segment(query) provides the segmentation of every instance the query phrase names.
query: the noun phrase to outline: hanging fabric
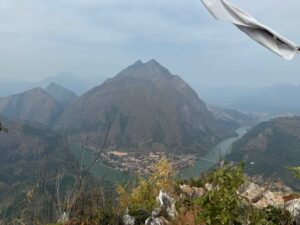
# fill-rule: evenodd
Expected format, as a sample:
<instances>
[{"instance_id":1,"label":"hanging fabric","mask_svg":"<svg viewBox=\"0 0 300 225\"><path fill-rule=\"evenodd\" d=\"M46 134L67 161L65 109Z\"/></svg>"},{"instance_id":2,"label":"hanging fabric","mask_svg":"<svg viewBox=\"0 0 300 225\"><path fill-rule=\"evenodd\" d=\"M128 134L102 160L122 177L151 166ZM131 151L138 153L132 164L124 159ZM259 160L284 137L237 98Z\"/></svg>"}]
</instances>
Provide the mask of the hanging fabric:
<instances>
[{"instance_id":1,"label":"hanging fabric","mask_svg":"<svg viewBox=\"0 0 300 225\"><path fill-rule=\"evenodd\" d=\"M205 6L216 19L233 23L237 27L257 42L283 58L289 60L293 59L300 51L300 47L294 43L283 36L279 34L270 28L264 25L259 22L249 14L245 12L226 0L202 0Z\"/></svg>"}]
</instances>

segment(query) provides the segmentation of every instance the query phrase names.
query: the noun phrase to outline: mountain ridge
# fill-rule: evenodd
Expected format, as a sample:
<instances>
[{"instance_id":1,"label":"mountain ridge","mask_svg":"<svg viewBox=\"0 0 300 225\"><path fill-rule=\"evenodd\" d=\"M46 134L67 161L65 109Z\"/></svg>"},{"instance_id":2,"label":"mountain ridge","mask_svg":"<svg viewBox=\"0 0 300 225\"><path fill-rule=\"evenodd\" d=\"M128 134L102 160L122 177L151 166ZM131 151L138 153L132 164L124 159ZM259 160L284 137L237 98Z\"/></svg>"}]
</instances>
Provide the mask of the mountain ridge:
<instances>
[{"instance_id":1,"label":"mountain ridge","mask_svg":"<svg viewBox=\"0 0 300 225\"><path fill-rule=\"evenodd\" d=\"M21 93L6 97L0 98L0 114L10 119L15 120L25 120L37 122L49 125L54 123L57 116L61 113L62 109L60 105L56 102L54 98L49 95L46 91L39 87L37 87Z\"/></svg>"},{"instance_id":2,"label":"mountain ridge","mask_svg":"<svg viewBox=\"0 0 300 225\"><path fill-rule=\"evenodd\" d=\"M77 97L75 93L64 87L54 82L51 82L44 90L54 99L59 103L63 105L64 106L66 106L72 103L76 100Z\"/></svg>"},{"instance_id":3,"label":"mountain ridge","mask_svg":"<svg viewBox=\"0 0 300 225\"><path fill-rule=\"evenodd\" d=\"M65 137L55 132L48 127L37 123L29 122L18 122L12 121L0 115L0 120L3 125L8 128L8 132L1 132L0 137L0 216L4 215L9 218L10 216L17 217L27 206L28 202L27 193L41 181L42 177L50 185L57 173L57 169L60 168L60 173L65 174L61 179L61 186L66 181L71 178L69 174L71 170L69 165L66 163L75 160L68 147L68 143Z\"/></svg>"},{"instance_id":4,"label":"mountain ridge","mask_svg":"<svg viewBox=\"0 0 300 225\"><path fill-rule=\"evenodd\" d=\"M208 110L205 104L198 96L194 90L178 76L172 75L168 70L153 59L148 62L143 63L139 60L132 65L123 70L114 77L107 80L102 84L85 93L66 109L56 124L56 129L66 130L73 141L78 140L82 141L85 133L96 146L96 142L104 139L103 134L111 122L113 122L108 142L108 146L121 150L128 149L145 151L147 148L158 151L165 151L172 148L177 152L176 146L181 145L186 146L180 149L187 152L189 143L192 143L190 147L195 152L198 147L200 152L222 138L218 133L220 130L214 117Z\"/></svg>"},{"instance_id":5,"label":"mountain ridge","mask_svg":"<svg viewBox=\"0 0 300 225\"><path fill-rule=\"evenodd\" d=\"M289 167L298 166L300 165L300 119L299 115L294 117L286 117L276 118L259 124L253 128L244 136L233 144L231 153L229 154L227 158L236 162L244 161L246 172L250 175L261 175L265 177L271 177L273 176L286 182L290 186L296 189L299 189L300 182L293 178L292 174L288 169Z\"/></svg>"}]
</instances>

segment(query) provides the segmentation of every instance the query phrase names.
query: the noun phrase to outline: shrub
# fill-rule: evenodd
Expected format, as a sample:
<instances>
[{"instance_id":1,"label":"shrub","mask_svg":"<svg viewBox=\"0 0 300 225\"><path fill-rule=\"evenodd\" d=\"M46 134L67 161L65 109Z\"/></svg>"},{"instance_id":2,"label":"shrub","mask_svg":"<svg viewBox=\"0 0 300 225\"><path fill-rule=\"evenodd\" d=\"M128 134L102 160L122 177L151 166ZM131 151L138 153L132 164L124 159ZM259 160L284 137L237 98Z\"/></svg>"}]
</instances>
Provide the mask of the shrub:
<instances>
[{"instance_id":1,"label":"shrub","mask_svg":"<svg viewBox=\"0 0 300 225\"><path fill-rule=\"evenodd\" d=\"M207 225L214 224L234 224L237 218L241 215L242 203L240 198L237 193L239 187L244 183L245 179L243 171L243 165L235 167L229 165L225 165L224 167L216 170L209 174L205 179L205 183L210 184L213 189L208 189L206 193L202 197L198 198L195 202L201 209L198 215L199 220L204 221Z\"/></svg>"},{"instance_id":2,"label":"shrub","mask_svg":"<svg viewBox=\"0 0 300 225\"><path fill-rule=\"evenodd\" d=\"M171 165L168 160L164 159L154 166L153 173L149 177L145 178L139 178L135 187L131 188L120 185L117 188L117 192L119 196L119 203L124 212L127 208L130 215L135 217L135 218L144 222L146 218L150 215L152 210L156 207L156 199L161 189L169 193L174 193L175 179L175 173Z\"/></svg>"},{"instance_id":3,"label":"shrub","mask_svg":"<svg viewBox=\"0 0 300 225\"><path fill-rule=\"evenodd\" d=\"M208 225L212 224L215 225L240 225L244 224L255 225L287 225L291 224L291 216L289 212L283 209L278 209L270 206L270 207L263 209L259 209L252 206L250 202L238 195L238 188L245 182L245 178L243 170L243 163L236 167L230 165L226 165L222 168L216 169L204 178L204 183L210 184L210 187L204 195L204 196L197 198L193 203L200 208L197 216L198 220L205 222Z\"/></svg>"}]
</instances>

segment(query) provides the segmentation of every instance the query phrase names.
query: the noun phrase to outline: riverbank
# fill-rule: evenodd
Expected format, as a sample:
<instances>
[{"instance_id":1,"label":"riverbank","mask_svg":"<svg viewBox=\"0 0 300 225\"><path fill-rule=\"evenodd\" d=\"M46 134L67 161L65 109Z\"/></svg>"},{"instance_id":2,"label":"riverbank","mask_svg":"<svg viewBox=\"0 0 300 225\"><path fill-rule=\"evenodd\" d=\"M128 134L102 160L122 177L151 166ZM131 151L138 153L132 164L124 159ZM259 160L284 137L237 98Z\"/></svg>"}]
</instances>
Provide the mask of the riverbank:
<instances>
[{"instance_id":1,"label":"riverbank","mask_svg":"<svg viewBox=\"0 0 300 225\"><path fill-rule=\"evenodd\" d=\"M95 177L113 182L126 182L135 178L133 175L146 175L151 173L153 165L157 163L160 159L165 158L170 161L175 170L179 172L179 177L184 178L196 177L210 169L219 162L220 158L229 153L231 144L248 132L249 127L242 127L237 130L238 136L236 137L225 139L208 151L206 155L200 157L194 154L181 154L157 152L149 153L136 153L116 152L112 151L103 153L98 161L96 162L91 171ZM85 151L83 154L82 149L73 146L72 151L79 162L83 156L83 165L86 167L92 163L94 159L93 151Z\"/></svg>"},{"instance_id":2,"label":"riverbank","mask_svg":"<svg viewBox=\"0 0 300 225\"><path fill-rule=\"evenodd\" d=\"M196 177L212 168L213 167L220 161L220 158L224 158L226 155L230 153L230 149L233 142L234 142L243 136L247 133L250 127L241 127L236 130L238 136L226 139L222 141L211 149L209 150L207 154L197 159L192 167L189 167L184 169L179 173L179 177L186 179L192 177Z\"/></svg>"}]
</instances>

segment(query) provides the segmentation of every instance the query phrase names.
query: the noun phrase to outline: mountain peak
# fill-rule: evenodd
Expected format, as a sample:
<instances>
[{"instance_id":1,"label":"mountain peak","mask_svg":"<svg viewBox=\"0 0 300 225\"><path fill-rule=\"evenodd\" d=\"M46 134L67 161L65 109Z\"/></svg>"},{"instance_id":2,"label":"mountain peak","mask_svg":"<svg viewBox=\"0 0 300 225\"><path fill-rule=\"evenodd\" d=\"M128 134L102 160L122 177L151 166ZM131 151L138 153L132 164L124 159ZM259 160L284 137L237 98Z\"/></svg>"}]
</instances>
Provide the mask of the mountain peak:
<instances>
[{"instance_id":1,"label":"mountain peak","mask_svg":"<svg viewBox=\"0 0 300 225\"><path fill-rule=\"evenodd\" d=\"M60 85L55 82L51 82L46 88L45 91L53 98L58 102L67 105L73 102L74 102L77 97L75 93L66 88L61 85Z\"/></svg>"},{"instance_id":2,"label":"mountain peak","mask_svg":"<svg viewBox=\"0 0 300 225\"><path fill-rule=\"evenodd\" d=\"M0 99L0 114L10 119L15 120L27 120L49 125L54 122L56 115L60 112L60 108L54 99L46 92L40 87L36 87L25 92L10 96Z\"/></svg>"},{"instance_id":3,"label":"mountain peak","mask_svg":"<svg viewBox=\"0 0 300 225\"><path fill-rule=\"evenodd\" d=\"M67 108L63 113L56 124L56 129L65 129L73 143L79 143L85 135L91 135L90 144L97 147L105 132L108 122L113 124L106 147L112 147L116 150L135 151L169 151L198 152L203 151L213 144L222 137L218 134L224 129L218 126L216 119L213 116L207 109L205 103L200 99L192 88L182 80L175 76L153 59L145 63L139 61L123 70L116 76L110 79L106 82L83 95Z\"/></svg>"},{"instance_id":4,"label":"mountain peak","mask_svg":"<svg viewBox=\"0 0 300 225\"><path fill-rule=\"evenodd\" d=\"M157 61L155 59L151 59L151 60L145 63L144 66L147 68L149 68L157 72L159 71L163 72L167 72L167 70L169 74L169 71Z\"/></svg>"},{"instance_id":5,"label":"mountain peak","mask_svg":"<svg viewBox=\"0 0 300 225\"><path fill-rule=\"evenodd\" d=\"M136 62L120 72L117 76L118 77L126 78L127 77L131 77L151 79L168 79L172 77L172 75L169 70L164 67L158 62L154 59L153 59L149 61L145 63L144 64L141 60L137 60Z\"/></svg>"},{"instance_id":6,"label":"mountain peak","mask_svg":"<svg viewBox=\"0 0 300 225\"><path fill-rule=\"evenodd\" d=\"M40 87L35 87L33 88L28 90L24 92L23 92L15 95L18 95L24 93L37 92L44 92L44 90Z\"/></svg>"},{"instance_id":7,"label":"mountain peak","mask_svg":"<svg viewBox=\"0 0 300 225\"><path fill-rule=\"evenodd\" d=\"M143 65L143 63L140 59L136 61L133 65L134 66L139 66Z\"/></svg>"},{"instance_id":8,"label":"mountain peak","mask_svg":"<svg viewBox=\"0 0 300 225\"><path fill-rule=\"evenodd\" d=\"M157 65L161 66L159 62L158 62L154 59L152 59L145 64L150 65Z\"/></svg>"},{"instance_id":9,"label":"mountain peak","mask_svg":"<svg viewBox=\"0 0 300 225\"><path fill-rule=\"evenodd\" d=\"M55 82L51 82L45 89L45 90L53 88L63 88L66 89L64 87L60 85Z\"/></svg>"}]
</instances>

